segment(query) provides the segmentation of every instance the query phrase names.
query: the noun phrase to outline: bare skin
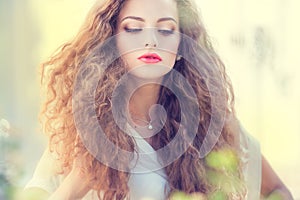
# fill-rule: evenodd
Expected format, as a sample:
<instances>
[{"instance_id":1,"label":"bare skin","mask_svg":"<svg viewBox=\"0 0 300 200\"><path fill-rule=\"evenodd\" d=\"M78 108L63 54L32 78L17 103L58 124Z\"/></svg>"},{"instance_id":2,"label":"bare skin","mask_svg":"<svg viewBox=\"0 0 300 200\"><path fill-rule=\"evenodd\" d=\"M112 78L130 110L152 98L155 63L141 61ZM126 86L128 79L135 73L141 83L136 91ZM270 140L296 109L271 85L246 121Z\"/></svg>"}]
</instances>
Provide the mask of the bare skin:
<instances>
[{"instance_id":1,"label":"bare skin","mask_svg":"<svg viewBox=\"0 0 300 200\"><path fill-rule=\"evenodd\" d=\"M36 198L36 199L47 200L45 199L52 200L72 200L79 199L83 198L86 194L91 188L91 182L85 181L83 180L87 180L86 176L83 170L79 166L74 166L73 168L59 187L51 196L45 191L41 189L37 188L33 188L23 191L27 195L22 195L23 200L31 200L25 198L33 195L28 195L33 193ZM271 167L265 158L262 155L262 179L261 192L262 198L266 198L273 193L281 194L284 200L294 200L290 192L277 175Z\"/></svg>"},{"instance_id":2,"label":"bare skin","mask_svg":"<svg viewBox=\"0 0 300 200\"><path fill-rule=\"evenodd\" d=\"M153 1L143 0L131 0L130 2L135 2L135 4L131 6L128 5L125 10L123 8L120 18L121 23L118 26L118 31L125 31L122 29L142 29L146 27L154 27L158 28L179 30L178 22L178 14L176 8L176 6L173 1L160 1L169 3L170 4L163 5ZM91 190L92 181L89 181L82 166L74 164L73 168L55 192L50 196L48 200L74 200L83 198L87 192ZM130 112L147 121L149 121L149 108L157 102L159 87L157 84L151 84L138 88L136 91L131 97L129 104L129 108ZM263 157L262 160L262 179L261 194L266 197L276 190L283 195L285 199L289 200L293 199L289 191ZM146 51L141 52L135 51L130 54L129 53L125 55L127 59L130 69L143 64L137 57L144 53L149 51L149 49L145 49ZM157 53L161 56L165 65L172 66L175 61L177 52L170 54L158 51ZM151 47L155 47L156 38L149 37L150 41L144 41ZM121 50L124 47L126 51L126 40L117 44ZM146 74L137 73L137 76L149 78ZM179 44L179 40L174 40L176 45L175 46L176 48ZM171 18L171 20L160 20L166 17ZM159 71L153 70L153 74L157 75ZM38 196L38 191L43 191L40 189L36 189L37 194ZM141 122L135 121L136 124ZM131 15L131 19L127 17ZM154 6L159 5L159 8ZM46 198L41 197L41 200ZM171 35L167 37L174 37ZM143 5L139 5L140 2Z\"/></svg>"},{"instance_id":3,"label":"bare skin","mask_svg":"<svg viewBox=\"0 0 300 200\"><path fill-rule=\"evenodd\" d=\"M79 199L83 198L86 194L91 188L91 182L87 181L85 173L83 169L80 165L74 164L73 168L59 187L49 198L49 200L70 200ZM290 192L278 176L264 157L262 155L262 177L261 194L263 198L268 196L275 192L280 194L286 200L292 200L293 198ZM148 110L145 108L148 108L156 102L157 98L155 95L146 95L149 94L158 94L158 88L154 85L149 85L144 87L139 88L134 94L131 99L131 104L133 101L135 106L130 108L135 112L140 113L146 120L148 117ZM44 191L37 188L26 191L28 192L43 196L44 199L46 191Z\"/></svg>"},{"instance_id":4,"label":"bare skin","mask_svg":"<svg viewBox=\"0 0 300 200\"><path fill-rule=\"evenodd\" d=\"M284 184L280 179L276 173L272 168L265 158L266 157L262 156L262 177L261 194L263 197L267 197L268 196L274 192L277 192L281 194L284 198L285 199L290 200L294 199L293 198L290 192Z\"/></svg>"}]
</instances>

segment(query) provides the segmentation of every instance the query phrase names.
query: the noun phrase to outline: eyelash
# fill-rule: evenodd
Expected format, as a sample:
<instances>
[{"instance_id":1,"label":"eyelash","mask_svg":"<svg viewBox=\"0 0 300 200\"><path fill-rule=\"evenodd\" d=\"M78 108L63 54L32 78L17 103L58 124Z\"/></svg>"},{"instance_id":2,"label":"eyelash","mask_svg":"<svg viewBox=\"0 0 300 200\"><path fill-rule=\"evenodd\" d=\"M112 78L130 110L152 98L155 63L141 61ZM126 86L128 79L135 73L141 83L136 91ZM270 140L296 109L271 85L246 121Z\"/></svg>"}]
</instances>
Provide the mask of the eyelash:
<instances>
[{"instance_id":1,"label":"eyelash","mask_svg":"<svg viewBox=\"0 0 300 200\"><path fill-rule=\"evenodd\" d=\"M174 30L161 29L159 30L158 31L158 32L164 35L170 35L174 33Z\"/></svg>"},{"instance_id":2,"label":"eyelash","mask_svg":"<svg viewBox=\"0 0 300 200\"><path fill-rule=\"evenodd\" d=\"M125 27L124 30L129 33L135 33L139 32L143 30L142 28L131 28ZM158 32L161 33L161 34L167 36L165 35L170 35L174 33L174 30L163 29L159 29Z\"/></svg>"},{"instance_id":3,"label":"eyelash","mask_svg":"<svg viewBox=\"0 0 300 200\"><path fill-rule=\"evenodd\" d=\"M143 30L140 28L128 28L126 27L123 29L127 32L131 33L135 33L141 31Z\"/></svg>"}]
</instances>

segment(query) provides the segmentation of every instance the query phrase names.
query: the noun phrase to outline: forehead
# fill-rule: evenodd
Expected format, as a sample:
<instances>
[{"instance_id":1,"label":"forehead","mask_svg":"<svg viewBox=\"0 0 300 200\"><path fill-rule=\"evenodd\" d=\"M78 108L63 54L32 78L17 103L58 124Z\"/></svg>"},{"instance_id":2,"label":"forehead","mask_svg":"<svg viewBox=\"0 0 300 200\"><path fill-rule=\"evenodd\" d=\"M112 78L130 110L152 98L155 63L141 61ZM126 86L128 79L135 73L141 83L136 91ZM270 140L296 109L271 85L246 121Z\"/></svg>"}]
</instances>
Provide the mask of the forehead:
<instances>
[{"instance_id":1,"label":"forehead","mask_svg":"<svg viewBox=\"0 0 300 200\"><path fill-rule=\"evenodd\" d=\"M172 17L178 20L178 16L177 5L175 1L176 0L127 0L124 5L124 6L121 11L119 16L119 20L127 16L136 16L141 17L146 19L149 18L155 19L156 18L158 19L164 17Z\"/></svg>"}]
</instances>

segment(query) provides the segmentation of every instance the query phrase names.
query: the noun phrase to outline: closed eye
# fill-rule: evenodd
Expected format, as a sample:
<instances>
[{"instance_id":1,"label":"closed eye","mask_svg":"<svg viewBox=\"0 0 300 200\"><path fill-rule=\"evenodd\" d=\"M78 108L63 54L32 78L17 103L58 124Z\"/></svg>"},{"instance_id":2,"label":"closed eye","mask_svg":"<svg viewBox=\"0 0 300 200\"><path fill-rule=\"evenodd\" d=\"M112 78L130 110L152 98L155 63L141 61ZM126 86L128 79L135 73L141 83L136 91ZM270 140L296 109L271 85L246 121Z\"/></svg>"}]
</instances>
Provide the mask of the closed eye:
<instances>
[{"instance_id":1,"label":"closed eye","mask_svg":"<svg viewBox=\"0 0 300 200\"><path fill-rule=\"evenodd\" d=\"M169 35L174 33L174 30L164 29L159 29L158 32L164 35Z\"/></svg>"},{"instance_id":2,"label":"closed eye","mask_svg":"<svg viewBox=\"0 0 300 200\"><path fill-rule=\"evenodd\" d=\"M143 30L140 28L130 28L126 27L123 29L127 32L131 33L135 33Z\"/></svg>"}]
</instances>

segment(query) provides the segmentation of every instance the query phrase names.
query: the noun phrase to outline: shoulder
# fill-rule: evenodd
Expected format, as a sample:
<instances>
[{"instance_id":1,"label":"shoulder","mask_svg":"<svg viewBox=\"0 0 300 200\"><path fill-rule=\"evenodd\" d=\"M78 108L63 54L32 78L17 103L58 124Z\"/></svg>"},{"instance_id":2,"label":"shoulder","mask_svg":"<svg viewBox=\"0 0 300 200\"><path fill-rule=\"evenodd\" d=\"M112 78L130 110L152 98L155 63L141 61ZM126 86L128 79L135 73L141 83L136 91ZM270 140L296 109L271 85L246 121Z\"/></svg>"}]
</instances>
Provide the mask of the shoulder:
<instances>
[{"instance_id":1,"label":"shoulder","mask_svg":"<svg viewBox=\"0 0 300 200\"><path fill-rule=\"evenodd\" d=\"M38 163L36 167L33 175L29 182L26 184L25 189L35 188L39 188L44 190L48 192L49 193L53 193L59 185L62 180L63 180L64 176L65 175L59 174L62 172L60 162L56 159L54 154L50 152L49 148L46 148Z\"/></svg>"},{"instance_id":2,"label":"shoulder","mask_svg":"<svg viewBox=\"0 0 300 200\"><path fill-rule=\"evenodd\" d=\"M240 142L239 146L241 157L241 161L243 170L243 174L245 179L248 190L248 199L259 199L260 194L261 182L262 176L261 178L262 170L262 158L261 154L260 145L258 141L243 127L241 123L239 123L239 142Z\"/></svg>"}]
</instances>

